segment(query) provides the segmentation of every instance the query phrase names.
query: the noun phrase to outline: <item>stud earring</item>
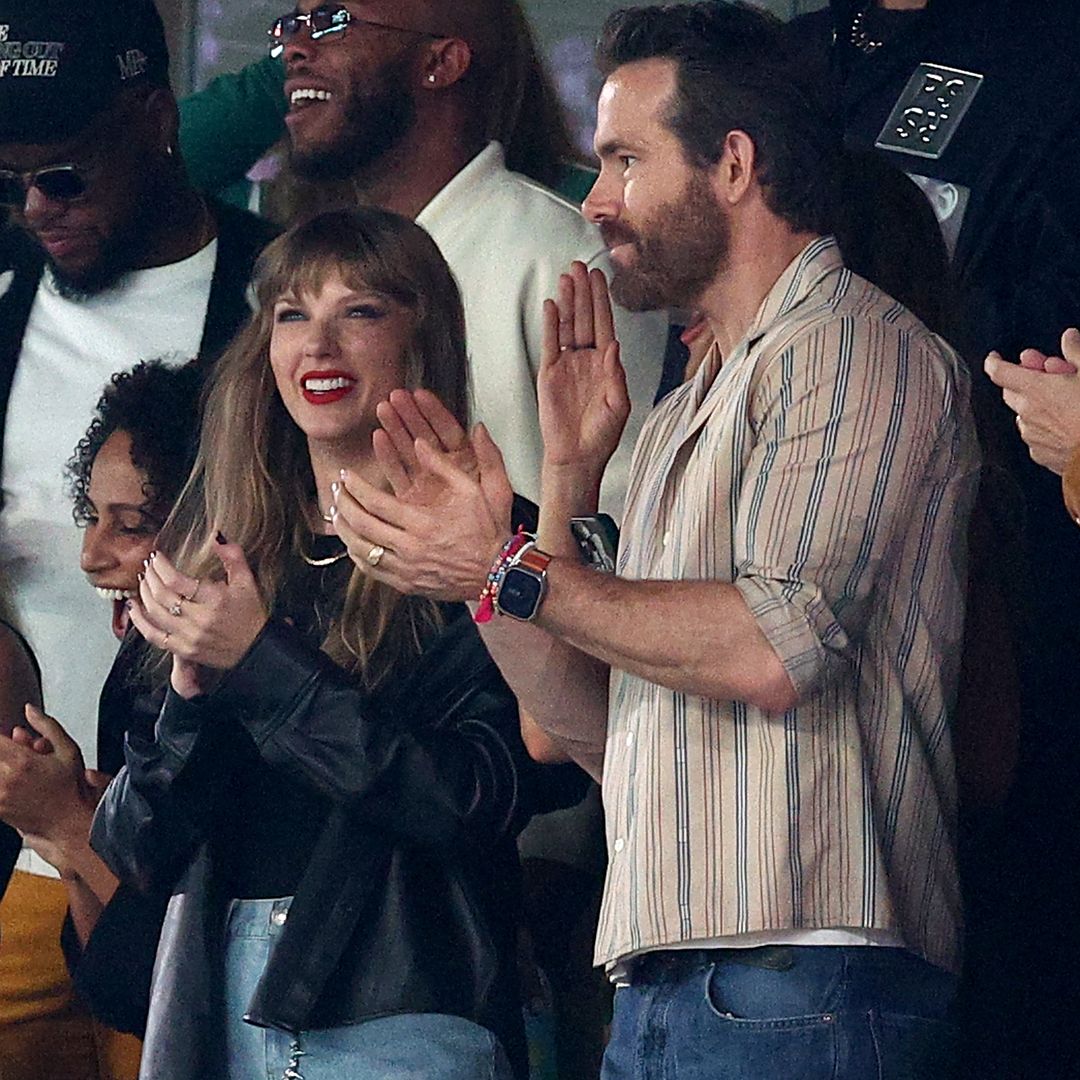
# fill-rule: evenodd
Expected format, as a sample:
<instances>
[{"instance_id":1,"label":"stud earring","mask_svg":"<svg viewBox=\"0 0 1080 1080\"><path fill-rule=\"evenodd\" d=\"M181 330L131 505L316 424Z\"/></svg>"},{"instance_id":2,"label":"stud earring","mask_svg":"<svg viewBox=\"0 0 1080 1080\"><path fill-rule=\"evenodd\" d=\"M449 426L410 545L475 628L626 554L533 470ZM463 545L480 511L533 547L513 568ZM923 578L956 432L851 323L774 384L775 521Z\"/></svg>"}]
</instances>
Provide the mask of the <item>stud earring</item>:
<instances>
[{"instance_id":1,"label":"stud earring","mask_svg":"<svg viewBox=\"0 0 1080 1080\"><path fill-rule=\"evenodd\" d=\"M436 82L436 76L433 74L428 74L427 79L428 83L433 84Z\"/></svg>"}]
</instances>

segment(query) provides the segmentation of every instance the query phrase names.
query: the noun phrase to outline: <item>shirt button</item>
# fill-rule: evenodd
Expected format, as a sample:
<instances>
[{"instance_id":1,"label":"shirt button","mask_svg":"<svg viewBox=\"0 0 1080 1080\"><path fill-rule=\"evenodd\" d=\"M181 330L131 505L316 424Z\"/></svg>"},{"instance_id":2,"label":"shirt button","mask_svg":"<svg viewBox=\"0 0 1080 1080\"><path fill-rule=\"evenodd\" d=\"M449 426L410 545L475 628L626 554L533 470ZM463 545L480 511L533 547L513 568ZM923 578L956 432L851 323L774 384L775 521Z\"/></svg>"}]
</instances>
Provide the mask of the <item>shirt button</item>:
<instances>
[{"instance_id":1,"label":"shirt button","mask_svg":"<svg viewBox=\"0 0 1080 1080\"><path fill-rule=\"evenodd\" d=\"M665 548L670 544L671 540L671 531L669 530L663 534L662 543Z\"/></svg>"},{"instance_id":2,"label":"shirt button","mask_svg":"<svg viewBox=\"0 0 1080 1080\"><path fill-rule=\"evenodd\" d=\"M625 742L626 746L629 747L633 745L634 739L634 735L633 731L629 731L626 733Z\"/></svg>"},{"instance_id":3,"label":"shirt button","mask_svg":"<svg viewBox=\"0 0 1080 1080\"><path fill-rule=\"evenodd\" d=\"M287 911L283 910L279 910L274 912L271 916L271 921L274 926L281 927L286 923L287 917Z\"/></svg>"},{"instance_id":4,"label":"shirt button","mask_svg":"<svg viewBox=\"0 0 1080 1080\"><path fill-rule=\"evenodd\" d=\"M615 853L621 853L625 846L625 839L619 836L614 842L613 846Z\"/></svg>"}]
</instances>

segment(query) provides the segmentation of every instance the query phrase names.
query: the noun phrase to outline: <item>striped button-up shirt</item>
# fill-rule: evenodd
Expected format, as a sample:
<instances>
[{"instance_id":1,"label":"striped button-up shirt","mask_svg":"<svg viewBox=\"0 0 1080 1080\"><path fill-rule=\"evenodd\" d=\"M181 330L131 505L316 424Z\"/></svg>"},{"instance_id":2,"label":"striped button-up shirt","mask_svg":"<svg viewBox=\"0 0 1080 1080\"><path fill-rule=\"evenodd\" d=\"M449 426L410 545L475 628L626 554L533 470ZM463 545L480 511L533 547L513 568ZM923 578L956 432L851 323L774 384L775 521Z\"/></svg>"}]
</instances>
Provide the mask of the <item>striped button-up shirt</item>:
<instances>
[{"instance_id":1,"label":"striped button-up shirt","mask_svg":"<svg viewBox=\"0 0 1080 1080\"><path fill-rule=\"evenodd\" d=\"M604 785L610 864L597 941L597 963L610 963L638 952L746 935L746 941L793 941L806 930L855 930L897 941L939 966L955 971L959 963L960 900L955 861L956 797L949 725L959 666L965 584L966 524L979 466L965 374L955 354L899 304L844 268L834 240L822 237L805 248L766 296L746 337L722 364L715 349L693 380L674 391L649 417L636 449L624 523L619 573L633 579L723 581L735 585L799 692L799 703L785 713L770 713L743 702L695 697L613 670Z\"/></svg>"}]
</instances>

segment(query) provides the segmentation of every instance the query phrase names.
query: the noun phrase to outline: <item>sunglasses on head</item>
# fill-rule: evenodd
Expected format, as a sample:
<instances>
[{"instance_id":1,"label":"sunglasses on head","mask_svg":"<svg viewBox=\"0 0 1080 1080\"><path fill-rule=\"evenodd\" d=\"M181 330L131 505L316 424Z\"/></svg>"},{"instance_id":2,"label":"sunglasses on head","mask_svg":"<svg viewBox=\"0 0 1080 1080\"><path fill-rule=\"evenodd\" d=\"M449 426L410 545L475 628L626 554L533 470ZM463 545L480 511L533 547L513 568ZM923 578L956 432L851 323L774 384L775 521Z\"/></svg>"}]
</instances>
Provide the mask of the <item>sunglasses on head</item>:
<instances>
[{"instance_id":1,"label":"sunglasses on head","mask_svg":"<svg viewBox=\"0 0 1080 1080\"><path fill-rule=\"evenodd\" d=\"M277 18L267 32L270 39L270 54L275 57L281 54L286 44L299 34L303 26L308 26L310 39L314 41L332 35L342 34L350 24L354 23L428 37L439 38L445 35L373 21L354 15L342 5L323 4L308 13L296 12Z\"/></svg>"},{"instance_id":2,"label":"sunglasses on head","mask_svg":"<svg viewBox=\"0 0 1080 1080\"><path fill-rule=\"evenodd\" d=\"M77 200L85 195L88 185L81 169L74 164L60 164L26 172L0 169L0 205L9 208L23 208L29 189L35 188L46 198L52 201L67 202Z\"/></svg>"}]
</instances>

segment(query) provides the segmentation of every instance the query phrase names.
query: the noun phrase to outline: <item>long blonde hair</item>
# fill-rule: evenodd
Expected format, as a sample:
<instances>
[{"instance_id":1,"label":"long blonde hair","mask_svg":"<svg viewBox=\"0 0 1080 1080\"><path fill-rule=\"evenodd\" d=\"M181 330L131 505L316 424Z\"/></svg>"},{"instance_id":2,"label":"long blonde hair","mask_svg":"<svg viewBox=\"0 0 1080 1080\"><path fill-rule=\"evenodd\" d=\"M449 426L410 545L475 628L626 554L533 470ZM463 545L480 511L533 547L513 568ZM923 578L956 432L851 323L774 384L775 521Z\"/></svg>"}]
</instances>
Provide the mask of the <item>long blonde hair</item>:
<instances>
[{"instance_id":1,"label":"long blonde hair","mask_svg":"<svg viewBox=\"0 0 1080 1080\"><path fill-rule=\"evenodd\" d=\"M278 393L269 360L274 304L282 295L318 291L326 280L338 273L349 288L372 290L391 298L414 312L414 334L405 358L405 387L432 390L464 426L468 417L464 316L457 286L438 248L422 229L403 217L373 207L330 211L296 225L270 244L257 262L253 277L256 311L215 367L206 389L200 443L193 471L160 535L159 545L187 574L204 579L220 575L220 565L213 553L213 537L219 532L243 548L266 602L272 607L282 589L289 561L310 542L309 508L315 493L306 438L287 412ZM343 608L322 647L338 662L358 673L369 687L377 684L399 664L418 654L425 637L441 622L436 603L404 596L353 568Z\"/></svg>"}]
</instances>

